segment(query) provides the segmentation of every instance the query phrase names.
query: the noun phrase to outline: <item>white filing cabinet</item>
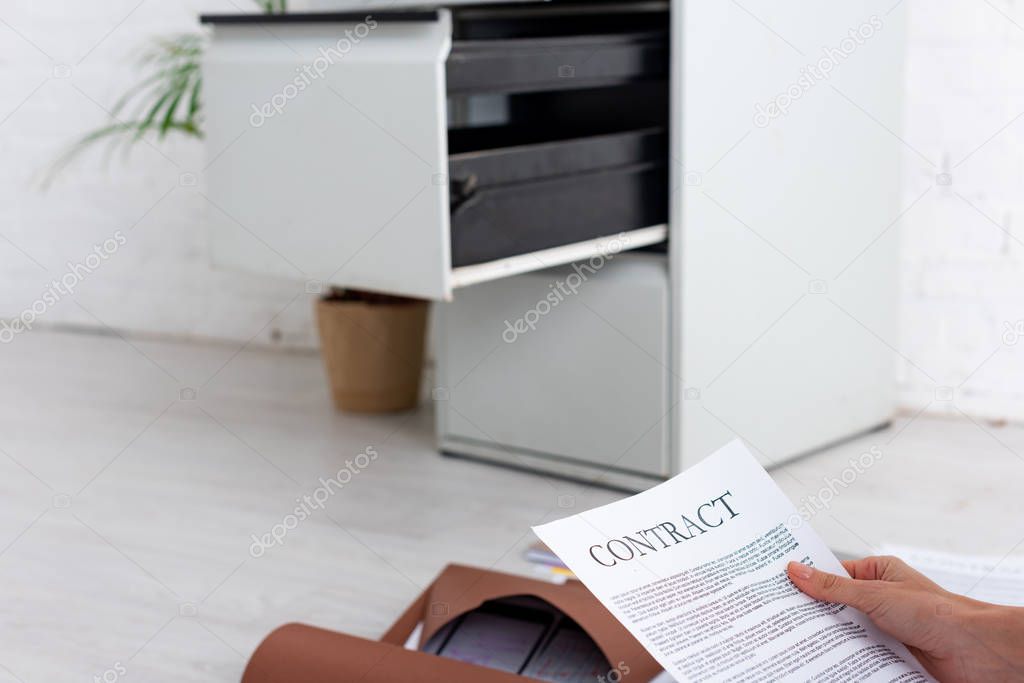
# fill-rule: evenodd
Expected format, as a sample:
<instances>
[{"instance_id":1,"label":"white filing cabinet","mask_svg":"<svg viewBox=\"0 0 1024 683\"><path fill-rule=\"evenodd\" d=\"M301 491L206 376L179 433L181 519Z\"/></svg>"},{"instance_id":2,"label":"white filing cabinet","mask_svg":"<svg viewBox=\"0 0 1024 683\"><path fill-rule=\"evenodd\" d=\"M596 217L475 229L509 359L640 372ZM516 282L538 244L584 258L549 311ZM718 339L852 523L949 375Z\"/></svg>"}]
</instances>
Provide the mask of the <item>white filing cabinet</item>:
<instances>
[{"instance_id":1,"label":"white filing cabinet","mask_svg":"<svg viewBox=\"0 0 1024 683\"><path fill-rule=\"evenodd\" d=\"M431 299L450 299L454 288L595 255L601 238L627 231L634 247L665 240L668 205L668 6L654 5L489 6L350 14L204 17L215 28L204 66L209 151L225 151L208 169L210 195L219 210L212 214L212 254L219 265Z\"/></svg>"},{"instance_id":2,"label":"white filing cabinet","mask_svg":"<svg viewBox=\"0 0 1024 683\"><path fill-rule=\"evenodd\" d=\"M894 409L898 222L903 7L872 0L814 5L785 0L479 4L383 9L344 0L344 13L206 17L214 32L204 69L208 133L211 248L215 262L224 267L441 300L440 383L451 385L449 402L439 401L439 439L446 450L549 471L635 488L680 470L738 435L771 465L888 422ZM559 272L546 269L598 256L610 237L621 233L631 249L669 240L667 254L616 257L580 291L513 344L502 343L503 319L531 303ZM333 48L338 55L313 78L308 73Z\"/></svg>"}]
</instances>

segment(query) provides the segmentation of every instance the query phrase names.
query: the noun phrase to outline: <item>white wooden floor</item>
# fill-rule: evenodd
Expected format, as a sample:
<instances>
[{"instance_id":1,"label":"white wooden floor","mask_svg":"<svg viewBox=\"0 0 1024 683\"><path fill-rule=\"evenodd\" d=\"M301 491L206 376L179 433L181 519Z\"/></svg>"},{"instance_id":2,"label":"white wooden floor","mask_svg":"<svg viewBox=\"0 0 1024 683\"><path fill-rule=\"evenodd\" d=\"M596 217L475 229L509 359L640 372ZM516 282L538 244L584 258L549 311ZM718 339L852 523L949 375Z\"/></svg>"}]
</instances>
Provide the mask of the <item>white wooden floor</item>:
<instances>
[{"instance_id":1,"label":"white wooden floor","mask_svg":"<svg viewBox=\"0 0 1024 683\"><path fill-rule=\"evenodd\" d=\"M446 562L458 562L527 573L520 553L531 541L530 526L619 496L576 484L440 457L434 451L430 409L407 415L366 418L333 413L317 357L68 334L33 332L0 349L0 682L44 683L102 678L132 681L238 681L246 658L267 631L293 619L374 638ZM798 504L841 476L848 460L877 445L883 455L846 487L812 522L833 548L861 554L884 542L913 543L949 550L1021 555L1024 536L1024 429L919 417L777 470L774 477ZM369 446L380 455L316 512L258 559L249 554L253 536L265 534L328 477Z\"/></svg>"}]
</instances>

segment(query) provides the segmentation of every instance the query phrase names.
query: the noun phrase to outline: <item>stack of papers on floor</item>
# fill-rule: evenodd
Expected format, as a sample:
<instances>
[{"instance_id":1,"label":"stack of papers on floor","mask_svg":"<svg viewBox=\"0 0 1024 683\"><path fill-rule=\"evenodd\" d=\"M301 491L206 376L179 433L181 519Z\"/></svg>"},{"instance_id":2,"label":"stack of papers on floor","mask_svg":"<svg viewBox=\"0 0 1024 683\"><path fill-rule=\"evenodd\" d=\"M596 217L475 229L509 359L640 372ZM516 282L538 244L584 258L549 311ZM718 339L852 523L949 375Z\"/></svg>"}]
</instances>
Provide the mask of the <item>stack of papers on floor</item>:
<instances>
[{"instance_id":1,"label":"stack of papers on floor","mask_svg":"<svg viewBox=\"0 0 1024 683\"><path fill-rule=\"evenodd\" d=\"M986 602L1014 606L1024 606L1024 558L975 555L963 555L888 544L882 548L882 553L899 557L947 590Z\"/></svg>"},{"instance_id":2,"label":"stack of papers on floor","mask_svg":"<svg viewBox=\"0 0 1024 683\"><path fill-rule=\"evenodd\" d=\"M540 542L536 542L529 547L524 554L525 559L535 565L535 572L556 583L562 583L567 580L576 578L572 571L568 569L558 556L553 553L546 545Z\"/></svg>"}]
</instances>

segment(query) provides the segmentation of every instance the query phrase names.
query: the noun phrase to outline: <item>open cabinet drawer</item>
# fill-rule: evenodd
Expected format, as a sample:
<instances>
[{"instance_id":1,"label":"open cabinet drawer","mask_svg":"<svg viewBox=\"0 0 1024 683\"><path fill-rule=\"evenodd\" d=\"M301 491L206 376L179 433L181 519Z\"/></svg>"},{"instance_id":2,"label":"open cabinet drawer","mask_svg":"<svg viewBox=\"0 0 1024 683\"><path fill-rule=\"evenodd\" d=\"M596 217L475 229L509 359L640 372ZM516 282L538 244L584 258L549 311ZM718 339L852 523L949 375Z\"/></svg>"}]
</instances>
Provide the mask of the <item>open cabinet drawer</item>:
<instances>
[{"instance_id":1,"label":"open cabinet drawer","mask_svg":"<svg viewBox=\"0 0 1024 683\"><path fill-rule=\"evenodd\" d=\"M205 16L214 33L203 66L207 137L207 217L214 263L222 267L432 299L448 299L455 287L595 256L603 251L641 247L665 239L668 196L667 145L667 16L619 8L545 4L362 14L299 14L268 16Z\"/></svg>"}]
</instances>

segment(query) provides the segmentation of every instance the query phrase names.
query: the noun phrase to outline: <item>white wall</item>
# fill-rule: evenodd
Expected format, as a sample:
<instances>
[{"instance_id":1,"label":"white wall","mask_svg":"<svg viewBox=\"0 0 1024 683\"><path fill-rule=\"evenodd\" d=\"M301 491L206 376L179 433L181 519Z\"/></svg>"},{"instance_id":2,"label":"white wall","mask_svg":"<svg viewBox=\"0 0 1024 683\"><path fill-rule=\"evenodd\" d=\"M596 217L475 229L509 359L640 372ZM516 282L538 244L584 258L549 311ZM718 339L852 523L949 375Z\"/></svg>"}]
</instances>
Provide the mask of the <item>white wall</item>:
<instances>
[{"instance_id":1,"label":"white wall","mask_svg":"<svg viewBox=\"0 0 1024 683\"><path fill-rule=\"evenodd\" d=\"M202 144L179 140L151 147L140 144L127 159L104 163L102 153L91 154L63 174L49 193L41 194L31 184L67 141L106 120L105 111L135 78L130 57L152 35L193 29L199 11L238 11L230 0L199 3L127 0L86 3L63 0L9 0L0 7L0 271L0 317L15 316L41 296L49 281L64 274L67 261L81 262L94 246L121 229L128 242L85 278L75 293L44 312L40 321L95 326L101 323L129 331L300 346L315 345L310 296L294 285L214 271L208 265L201 215L209 207L194 187L181 185L182 174L195 174L202 185ZM910 7L903 139L907 142L904 170L906 215L892 228L903 232L902 339L890 341L906 359L900 370L906 409L956 413L957 408L985 417L1024 420L1024 357L1017 347L1003 342L1004 327L1024 320L1024 234L1017 225L1024 220L1024 157L1024 7L1010 1L906 0ZM936 386L953 387L956 407L939 391ZM942 173L951 175L951 184L938 184Z\"/></svg>"},{"instance_id":2,"label":"white wall","mask_svg":"<svg viewBox=\"0 0 1024 683\"><path fill-rule=\"evenodd\" d=\"M247 0L196 3L155 0L105 0L101 2L72 2L68 0L7 0L0 10L0 236L0 317L14 317L39 298L49 282L66 272L68 260L80 264L93 247L120 229L128 241L83 280L72 297L64 297L40 317L41 322L92 326L104 324L129 331L308 346L315 343L309 295L295 285L214 271L209 267L201 214L209 208L197 189L202 183L203 151L201 142L170 138L162 144L138 145L125 160L118 153L109 163L100 149L70 167L45 194L36 189L43 171L71 139L107 122L107 110L138 76L132 66L140 48L154 35L196 30L199 11L230 12L256 5ZM194 174L199 185L182 185L182 174Z\"/></svg>"},{"instance_id":3,"label":"white wall","mask_svg":"<svg viewBox=\"0 0 1024 683\"><path fill-rule=\"evenodd\" d=\"M969 0L914 1L910 3L905 105L904 207L928 191L902 218L902 337L897 346L919 369L904 361L901 369L902 399L907 408L958 414L957 409L992 419L1024 420L1024 333L1018 345L1003 343L1006 325L1024 327L1024 109L1024 6L1011 0L976 2ZM954 402L940 400L949 395L934 390L935 384L953 388Z\"/></svg>"}]
</instances>

